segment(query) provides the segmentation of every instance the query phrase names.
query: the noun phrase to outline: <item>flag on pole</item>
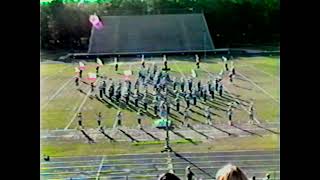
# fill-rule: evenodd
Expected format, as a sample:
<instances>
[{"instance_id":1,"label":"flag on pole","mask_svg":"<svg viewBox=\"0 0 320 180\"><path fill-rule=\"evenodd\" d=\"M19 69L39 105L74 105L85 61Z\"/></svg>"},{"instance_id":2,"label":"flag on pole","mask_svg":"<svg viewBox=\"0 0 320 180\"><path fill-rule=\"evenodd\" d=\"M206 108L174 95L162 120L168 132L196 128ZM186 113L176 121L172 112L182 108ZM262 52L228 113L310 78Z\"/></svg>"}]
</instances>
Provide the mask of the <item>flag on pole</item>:
<instances>
[{"instance_id":1,"label":"flag on pole","mask_svg":"<svg viewBox=\"0 0 320 180\"><path fill-rule=\"evenodd\" d=\"M79 62L79 68L80 70L84 70L85 69L85 65L81 62Z\"/></svg>"},{"instance_id":2,"label":"flag on pole","mask_svg":"<svg viewBox=\"0 0 320 180\"><path fill-rule=\"evenodd\" d=\"M199 57L197 54L195 56L196 58L197 63L199 61Z\"/></svg>"},{"instance_id":3,"label":"flag on pole","mask_svg":"<svg viewBox=\"0 0 320 180\"><path fill-rule=\"evenodd\" d=\"M125 76L124 80L126 81L130 80L130 77L126 75Z\"/></svg>"},{"instance_id":4,"label":"flag on pole","mask_svg":"<svg viewBox=\"0 0 320 180\"><path fill-rule=\"evenodd\" d=\"M80 71L78 67L75 67L75 72L77 73L81 72Z\"/></svg>"},{"instance_id":5,"label":"flag on pole","mask_svg":"<svg viewBox=\"0 0 320 180\"><path fill-rule=\"evenodd\" d=\"M227 61L227 57L226 59L223 55L222 58L225 63Z\"/></svg>"},{"instance_id":6,"label":"flag on pole","mask_svg":"<svg viewBox=\"0 0 320 180\"><path fill-rule=\"evenodd\" d=\"M95 81L96 79L96 73L88 73L88 79L91 81Z\"/></svg>"},{"instance_id":7,"label":"flag on pole","mask_svg":"<svg viewBox=\"0 0 320 180\"><path fill-rule=\"evenodd\" d=\"M130 70L125 70L124 73L125 76L131 76L132 75L132 71Z\"/></svg>"},{"instance_id":8,"label":"flag on pole","mask_svg":"<svg viewBox=\"0 0 320 180\"><path fill-rule=\"evenodd\" d=\"M103 64L101 60L102 59L97 58L97 62L99 66L103 66Z\"/></svg>"},{"instance_id":9,"label":"flag on pole","mask_svg":"<svg viewBox=\"0 0 320 180\"><path fill-rule=\"evenodd\" d=\"M164 61L168 60L166 59L166 55L163 55L163 61Z\"/></svg>"},{"instance_id":10,"label":"flag on pole","mask_svg":"<svg viewBox=\"0 0 320 180\"><path fill-rule=\"evenodd\" d=\"M100 19L96 14L96 12L94 15L90 15L89 20L94 28L98 29L98 30L102 29L103 25Z\"/></svg>"},{"instance_id":11,"label":"flag on pole","mask_svg":"<svg viewBox=\"0 0 320 180\"><path fill-rule=\"evenodd\" d=\"M191 70L192 74L192 77L195 78L197 77L197 75L194 69Z\"/></svg>"}]
</instances>

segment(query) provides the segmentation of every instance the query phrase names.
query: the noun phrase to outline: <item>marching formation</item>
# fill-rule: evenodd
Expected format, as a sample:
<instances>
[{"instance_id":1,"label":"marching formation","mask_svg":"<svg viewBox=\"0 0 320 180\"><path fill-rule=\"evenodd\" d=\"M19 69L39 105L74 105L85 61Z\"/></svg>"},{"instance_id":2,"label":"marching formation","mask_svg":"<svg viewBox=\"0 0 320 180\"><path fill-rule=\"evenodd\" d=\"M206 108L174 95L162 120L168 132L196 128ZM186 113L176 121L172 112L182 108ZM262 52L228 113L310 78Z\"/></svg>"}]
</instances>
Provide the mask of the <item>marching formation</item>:
<instances>
[{"instance_id":1,"label":"marching formation","mask_svg":"<svg viewBox=\"0 0 320 180\"><path fill-rule=\"evenodd\" d=\"M154 61L151 65L147 66L145 61L144 54L141 57L141 67L135 77L130 69L124 72L125 78L116 80L99 74L100 67L104 65L103 61L97 57L95 73L88 72L88 79L83 78L83 73L86 69L85 63L79 61L79 67L75 68L76 75L75 80L75 86L80 91L80 83L90 86L90 95L95 97L100 100L108 101L118 106L118 111L114 120L114 128L122 126L124 118L120 107L122 105L134 109L137 113L137 127L141 130L144 118L147 113L159 118L168 120L173 110L182 115L183 119L180 121L182 126L190 127L190 118L193 112L191 107L199 107L199 102L206 107L200 107L207 124L212 125L214 118L213 113L215 109L205 104L206 101L213 100L219 96L222 97L225 95L224 85L222 80L227 77L232 84L236 75L235 67L232 61L229 69L227 58L223 57L224 67L216 77L209 76L206 82L198 78L195 72L189 77L175 77L170 74L170 70L166 55L163 56L163 68L159 68ZM226 112L226 117L229 125L233 125L233 119L234 109L239 102L234 102L230 103ZM254 107L252 102L248 110L249 118L249 123L258 122L254 115ZM97 113L97 126L102 131L102 119L112 120L112 117L103 117L102 112ZM85 117L79 112L77 118L79 127L84 128L83 120ZM196 53L195 58L195 68L199 69L201 63L198 55ZM119 67L118 60L115 56L114 61L114 70L118 71Z\"/></svg>"}]
</instances>

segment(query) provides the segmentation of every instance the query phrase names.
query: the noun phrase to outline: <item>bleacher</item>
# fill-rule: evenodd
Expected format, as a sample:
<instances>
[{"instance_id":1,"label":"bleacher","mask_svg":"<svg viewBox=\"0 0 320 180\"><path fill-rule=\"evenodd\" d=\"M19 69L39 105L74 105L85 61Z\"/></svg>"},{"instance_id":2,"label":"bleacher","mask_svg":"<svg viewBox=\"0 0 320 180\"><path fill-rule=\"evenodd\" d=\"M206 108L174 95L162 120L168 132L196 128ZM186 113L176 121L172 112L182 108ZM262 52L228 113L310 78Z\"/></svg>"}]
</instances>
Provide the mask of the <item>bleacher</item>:
<instances>
[{"instance_id":1,"label":"bleacher","mask_svg":"<svg viewBox=\"0 0 320 180\"><path fill-rule=\"evenodd\" d=\"M133 16L105 16L101 17L105 27L102 30L92 29L88 54L100 53L104 53L108 54L115 53L160 52L185 52L209 50L213 50L214 46L203 14L173 14L169 15L155 15Z\"/></svg>"}]
</instances>

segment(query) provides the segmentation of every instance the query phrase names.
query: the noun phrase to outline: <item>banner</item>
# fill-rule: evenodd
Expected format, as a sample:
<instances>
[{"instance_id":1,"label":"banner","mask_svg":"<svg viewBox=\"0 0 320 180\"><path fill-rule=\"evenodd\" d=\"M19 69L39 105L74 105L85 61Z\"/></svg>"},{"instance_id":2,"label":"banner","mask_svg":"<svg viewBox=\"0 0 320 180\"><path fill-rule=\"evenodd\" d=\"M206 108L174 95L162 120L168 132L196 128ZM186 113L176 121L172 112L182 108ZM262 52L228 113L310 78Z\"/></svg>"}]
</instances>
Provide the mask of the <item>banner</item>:
<instances>
[{"instance_id":1,"label":"banner","mask_svg":"<svg viewBox=\"0 0 320 180\"><path fill-rule=\"evenodd\" d=\"M88 73L88 79L91 81L95 81L96 79L97 78L95 73Z\"/></svg>"},{"instance_id":2,"label":"banner","mask_svg":"<svg viewBox=\"0 0 320 180\"><path fill-rule=\"evenodd\" d=\"M79 62L79 68L80 70L84 70L85 69L85 65L81 62Z\"/></svg>"},{"instance_id":3,"label":"banner","mask_svg":"<svg viewBox=\"0 0 320 180\"><path fill-rule=\"evenodd\" d=\"M92 26L99 30L102 29L103 25L99 18L95 13L94 15L90 15L89 20L91 22Z\"/></svg>"}]
</instances>

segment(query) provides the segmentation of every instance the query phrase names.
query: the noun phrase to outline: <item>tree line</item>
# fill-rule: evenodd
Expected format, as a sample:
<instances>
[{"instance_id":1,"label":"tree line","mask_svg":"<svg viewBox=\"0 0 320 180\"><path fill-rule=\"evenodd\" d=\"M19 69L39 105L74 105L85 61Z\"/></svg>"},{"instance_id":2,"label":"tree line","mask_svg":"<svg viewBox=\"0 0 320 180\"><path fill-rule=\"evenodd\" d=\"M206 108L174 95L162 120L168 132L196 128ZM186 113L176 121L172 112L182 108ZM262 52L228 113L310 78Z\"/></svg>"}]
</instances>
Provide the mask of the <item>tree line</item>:
<instances>
[{"instance_id":1,"label":"tree line","mask_svg":"<svg viewBox=\"0 0 320 180\"><path fill-rule=\"evenodd\" d=\"M91 25L88 19L91 14L96 13L99 15L131 15L181 13L204 13L214 43L217 48L231 47L235 47L247 44L252 44L256 45L274 43L279 44L280 38L280 4L279 0L188 0L96 0L96 3L80 4L72 0L54 0L51 2L40 6L41 40L41 48L46 49L85 50L86 51L91 29Z\"/></svg>"}]
</instances>

